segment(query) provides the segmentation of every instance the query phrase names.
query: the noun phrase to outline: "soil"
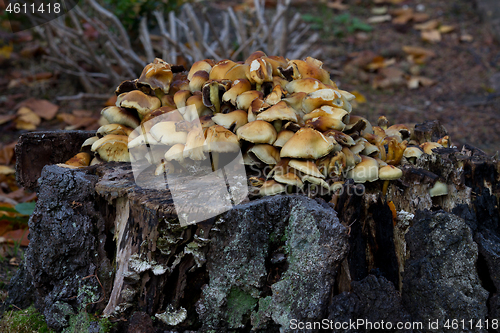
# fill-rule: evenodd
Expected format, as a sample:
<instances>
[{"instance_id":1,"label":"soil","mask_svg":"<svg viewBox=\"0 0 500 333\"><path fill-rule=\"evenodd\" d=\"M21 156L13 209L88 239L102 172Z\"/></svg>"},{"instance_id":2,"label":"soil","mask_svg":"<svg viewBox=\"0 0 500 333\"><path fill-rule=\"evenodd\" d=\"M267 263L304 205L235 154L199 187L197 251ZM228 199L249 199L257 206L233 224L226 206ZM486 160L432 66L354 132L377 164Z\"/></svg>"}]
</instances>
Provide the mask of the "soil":
<instances>
[{"instance_id":1,"label":"soil","mask_svg":"<svg viewBox=\"0 0 500 333\"><path fill-rule=\"evenodd\" d=\"M391 10L405 8L412 8L428 14L430 19L438 19L442 25L454 26L454 31L442 35L442 40L437 43L424 42L412 23L395 25L391 21L372 25L373 31L335 34L335 28L349 29L348 23L343 26L334 19L338 15L344 13L328 7L324 2L311 5L311 1L295 0L292 9L322 22L316 30L322 37L317 46L322 49L319 57L341 89L358 93L366 99L365 103L356 102L352 114L362 115L375 124L380 115L385 115L391 123L404 123L410 126L425 120L438 119L447 129L453 143L458 146L467 143L475 146L492 155L500 149L500 113L497 105L500 100L500 46L482 20L473 0L450 1L446 0L424 0L388 1L384 6ZM55 70L43 57L43 41L38 42L42 49L24 58L22 50L33 46L35 37L28 34L14 35L0 30L0 48L12 42L14 49L9 60L0 56L0 115L15 114L19 103L31 97L47 99L59 105L59 113L69 113L76 109L90 110L97 116L103 106L103 100L88 98L62 102L55 100L57 96L74 95L84 90L76 77ZM367 70L355 64L362 60L379 56L388 61L396 61L390 67L398 69L403 75L397 84L384 88L374 88L373 84L380 78L384 70ZM375 15L372 10L383 5L375 5L376 0L343 0L351 17L356 17L365 22L370 17ZM413 65L403 50L402 46L419 46L434 51L436 56L419 65ZM13 273L14 266L9 265L10 256L0 261L0 300L3 300L5 287ZM8 143L16 140L23 131L16 130L14 122L0 123L0 143ZM410 90L406 85L406 79L411 75L423 76L434 81L433 85ZM13 80L45 72L52 73L49 78L12 86ZM64 129L65 125L58 119L43 122L37 130ZM235 1L216 1L215 5L225 6L240 3ZM112 89L106 93L112 94Z\"/></svg>"}]
</instances>

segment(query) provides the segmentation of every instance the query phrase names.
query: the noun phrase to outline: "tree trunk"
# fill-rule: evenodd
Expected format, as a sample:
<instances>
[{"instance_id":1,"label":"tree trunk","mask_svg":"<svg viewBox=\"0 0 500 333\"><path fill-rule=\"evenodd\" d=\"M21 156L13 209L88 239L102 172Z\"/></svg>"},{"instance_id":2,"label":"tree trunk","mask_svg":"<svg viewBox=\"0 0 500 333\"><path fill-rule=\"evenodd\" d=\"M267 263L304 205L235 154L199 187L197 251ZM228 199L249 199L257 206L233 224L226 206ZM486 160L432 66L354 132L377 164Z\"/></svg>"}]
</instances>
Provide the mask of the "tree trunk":
<instances>
[{"instance_id":1,"label":"tree trunk","mask_svg":"<svg viewBox=\"0 0 500 333\"><path fill-rule=\"evenodd\" d=\"M158 188L163 180L153 177L147 180L151 186L137 186L130 165L123 163L110 163L78 170L46 166L39 181L39 202L30 222L30 243L21 272L13 280L8 302L22 302L21 289L30 286L35 290L34 301L54 329L61 330L68 326L78 311L99 312L119 322L119 332L138 332L146 326L161 330L213 332L235 331L288 332L299 330L293 323L312 323L327 319L338 322L360 319L394 322L419 321L428 326L428 319L469 318L483 319L492 318L499 313L498 289L500 285L500 211L498 207L500 163L480 151L467 146L462 149L437 149L433 155L423 155L415 165L403 165L404 176L399 180L391 182L384 197L381 182L362 184L345 183L342 194L313 198L297 195L283 195L252 200L206 221L190 225L180 225L170 190ZM448 186L448 196L431 197L428 190L438 179ZM417 128L422 137L432 138L439 124L426 123ZM340 332L365 332L367 328L329 329ZM473 327L463 332L487 332ZM400 332L418 332L418 329L401 329ZM442 325L436 332L446 332ZM23 164L17 170L27 170ZM24 138L20 142L34 142Z\"/></svg>"}]
</instances>

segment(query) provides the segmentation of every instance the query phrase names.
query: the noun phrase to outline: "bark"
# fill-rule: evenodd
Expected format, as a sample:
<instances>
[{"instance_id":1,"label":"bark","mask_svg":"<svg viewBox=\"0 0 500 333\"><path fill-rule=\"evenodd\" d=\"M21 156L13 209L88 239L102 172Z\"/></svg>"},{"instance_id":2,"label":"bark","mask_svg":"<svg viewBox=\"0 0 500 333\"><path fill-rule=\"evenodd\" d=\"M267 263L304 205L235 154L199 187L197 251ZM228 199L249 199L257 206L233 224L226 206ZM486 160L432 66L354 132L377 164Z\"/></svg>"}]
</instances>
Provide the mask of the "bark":
<instances>
[{"instance_id":1,"label":"bark","mask_svg":"<svg viewBox=\"0 0 500 333\"><path fill-rule=\"evenodd\" d=\"M22 270L11 290L9 297L11 303L23 301L18 294L23 282L34 289L35 304L45 315L52 328L63 330L77 311L100 312L120 321L117 330L135 332L152 325L158 330L217 332L254 330L262 332L295 331L290 325L290 319L312 322L327 318L334 321L363 318L373 321L397 321L438 319L455 317L494 318L498 313L498 264L500 260L499 162L476 149L467 146L462 149L437 149L433 155L423 155L415 164L403 164L404 178L390 183L386 196L382 192L382 182L362 184L345 183L343 194L312 199L297 195L284 195L253 200L201 223L182 226L177 216L171 193L163 184L163 179L152 176L143 180L142 187L137 186L130 165L115 162L76 171L47 165L40 178L39 203L30 221L31 241ZM443 134L440 124L419 125L419 137L430 138ZM437 180L447 184L449 195L430 198L429 190ZM185 195L189 196L196 188L187 188ZM366 332L367 328L357 328L351 332ZM400 332L419 332L411 329Z\"/></svg>"}]
</instances>

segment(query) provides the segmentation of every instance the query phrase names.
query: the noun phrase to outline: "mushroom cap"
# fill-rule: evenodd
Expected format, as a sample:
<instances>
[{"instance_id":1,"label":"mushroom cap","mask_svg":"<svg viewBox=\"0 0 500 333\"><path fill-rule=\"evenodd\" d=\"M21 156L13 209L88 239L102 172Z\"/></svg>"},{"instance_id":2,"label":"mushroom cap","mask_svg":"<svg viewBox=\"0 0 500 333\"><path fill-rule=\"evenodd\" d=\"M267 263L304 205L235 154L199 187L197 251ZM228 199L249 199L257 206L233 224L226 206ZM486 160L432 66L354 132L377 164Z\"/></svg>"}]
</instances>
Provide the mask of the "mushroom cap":
<instances>
[{"instance_id":1,"label":"mushroom cap","mask_svg":"<svg viewBox=\"0 0 500 333\"><path fill-rule=\"evenodd\" d=\"M263 93L259 91L253 90L249 90L239 94L236 98L236 108L244 110L248 110L251 104L254 100L258 98L262 99L263 97Z\"/></svg>"},{"instance_id":2,"label":"mushroom cap","mask_svg":"<svg viewBox=\"0 0 500 333\"><path fill-rule=\"evenodd\" d=\"M166 161L170 161L174 160L180 163L183 163L184 161L183 150L184 152L184 144L175 144L166 152L164 156Z\"/></svg>"},{"instance_id":3,"label":"mushroom cap","mask_svg":"<svg viewBox=\"0 0 500 333\"><path fill-rule=\"evenodd\" d=\"M268 104L270 105L274 105L278 104L286 93L280 85L275 85L272 91L266 96L264 101Z\"/></svg>"},{"instance_id":4,"label":"mushroom cap","mask_svg":"<svg viewBox=\"0 0 500 333\"><path fill-rule=\"evenodd\" d=\"M196 91L201 91L203 86L209 78L209 73L203 70L200 70L193 75L189 81L189 88L192 93Z\"/></svg>"},{"instance_id":5,"label":"mushroom cap","mask_svg":"<svg viewBox=\"0 0 500 333\"><path fill-rule=\"evenodd\" d=\"M295 186L299 187L297 188L301 188L303 187L303 183L299 176L298 177L295 173L289 172L288 173L280 174L275 174L273 178L278 182L284 184Z\"/></svg>"},{"instance_id":6,"label":"mushroom cap","mask_svg":"<svg viewBox=\"0 0 500 333\"><path fill-rule=\"evenodd\" d=\"M292 159L288 162L288 166L305 174L320 178L325 178L325 177L320 171L314 162L307 160L302 160Z\"/></svg>"},{"instance_id":7,"label":"mushroom cap","mask_svg":"<svg viewBox=\"0 0 500 333\"><path fill-rule=\"evenodd\" d=\"M91 159L90 154L86 152L80 152L64 163L67 165L78 167L84 167L89 166Z\"/></svg>"},{"instance_id":8,"label":"mushroom cap","mask_svg":"<svg viewBox=\"0 0 500 333\"><path fill-rule=\"evenodd\" d=\"M308 127L311 127L321 132L328 131L326 130L332 129L336 130L341 131L345 128L345 125L341 120L334 118L326 116L319 116L321 117L316 117L305 121L305 125Z\"/></svg>"},{"instance_id":9,"label":"mushroom cap","mask_svg":"<svg viewBox=\"0 0 500 333\"><path fill-rule=\"evenodd\" d=\"M258 193L262 196L269 196L278 194L286 191L286 186L277 182L274 180L268 180L264 182L264 183L260 188L260 192Z\"/></svg>"},{"instance_id":10,"label":"mushroom cap","mask_svg":"<svg viewBox=\"0 0 500 333\"><path fill-rule=\"evenodd\" d=\"M161 59L157 58L151 63L145 66L137 82L138 84L147 85L153 90L159 89L166 94L169 92L170 87L173 77L173 75L170 64L167 63Z\"/></svg>"},{"instance_id":11,"label":"mushroom cap","mask_svg":"<svg viewBox=\"0 0 500 333\"><path fill-rule=\"evenodd\" d=\"M377 161L373 158L361 155L362 161L356 165L353 169L349 171L347 177L353 179L357 183L372 182L378 179L379 170L379 166Z\"/></svg>"},{"instance_id":12,"label":"mushroom cap","mask_svg":"<svg viewBox=\"0 0 500 333\"><path fill-rule=\"evenodd\" d=\"M236 100L239 95L243 93L251 90L251 85L249 81L245 78L243 79L238 79L234 81L230 89L225 92L222 97L222 101L225 102L229 102L233 105L237 105L237 104Z\"/></svg>"},{"instance_id":13,"label":"mushroom cap","mask_svg":"<svg viewBox=\"0 0 500 333\"><path fill-rule=\"evenodd\" d=\"M267 122L261 120L257 120L248 123L239 128L236 132L239 140L245 140L254 143L265 143L272 144L276 141L277 135L276 129L272 125Z\"/></svg>"},{"instance_id":14,"label":"mushroom cap","mask_svg":"<svg viewBox=\"0 0 500 333\"><path fill-rule=\"evenodd\" d=\"M363 135L365 133L373 134L374 132L373 128L371 124L366 118L359 116L350 116L349 122L346 126L345 130L348 131L354 130L358 131L362 131Z\"/></svg>"},{"instance_id":15,"label":"mushroom cap","mask_svg":"<svg viewBox=\"0 0 500 333\"><path fill-rule=\"evenodd\" d=\"M296 122L298 121L295 112L283 101L282 101L272 106L266 110L258 114L256 118L258 120L263 120L268 122L272 122L276 120L280 120Z\"/></svg>"},{"instance_id":16,"label":"mushroom cap","mask_svg":"<svg viewBox=\"0 0 500 333\"><path fill-rule=\"evenodd\" d=\"M302 177L302 181L304 182L308 182L312 184L321 186L329 190L330 190L330 187L327 182L323 180L323 179L308 175L303 175Z\"/></svg>"},{"instance_id":17,"label":"mushroom cap","mask_svg":"<svg viewBox=\"0 0 500 333\"><path fill-rule=\"evenodd\" d=\"M271 64L266 61L266 60L262 58L258 58L251 61L250 66L246 68L246 76L248 80L252 83L261 84L265 82L273 82L272 73L273 70Z\"/></svg>"},{"instance_id":18,"label":"mushroom cap","mask_svg":"<svg viewBox=\"0 0 500 333\"><path fill-rule=\"evenodd\" d=\"M92 136L94 137L90 137L84 141L81 147L81 151L89 153L91 151L91 147L94 142L100 139L98 136Z\"/></svg>"},{"instance_id":19,"label":"mushroom cap","mask_svg":"<svg viewBox=\"0 0 500 333\"><path fill-rule=\"evenodd\" d=\"M384 180L392 180L401 178L403 174L402 170L392 165L388 165L381 167L379 170L379 179Z\"/></svg>"},{"instance_id":20,"label":"mushroom cap","mask_svg":"<svg viewBox=\"0 0 500 333\"><path fill-rule=\"evenodd\" d=\"M186 102L188 98L192 96L191 91L187 90L178 90L174 95L174 101L177 108L178 109L183 108L186 106Z\"/></svg>"},{"instance_id":21,"label":"mushroom cap","mask_svg":"<svg viewBox=\"0 0 500 333\"><path fill-rule=\"evenodd\" d=\"M109 123L116 124L121 124L127 126L131 128L135 128L140 125L140 121L138 115L136 111L130 110L116 106L110 106L102 109L101 114Z\"/></svg>"},{"instance_id":22,"label":"mushroom cap","mask_svg":"<svg viewBox=\"0 0 500 333\"><path fill-rule=\"evenodd\" d=\"M133 129L124 125L116 124L108 124L100 127L99 128L96 133L99 137L103 137L103 136L111 134L120 135L129 135L132 133Z\"/></svg>"},{"instance_id":23,"label":"mushroom cap","mask_svg":"<svg viewBox=\"0 0 500 333\"><path fill-rule=\"evenodd\" d=\"M348 122L348 112L341 108L340 108L324 105L303 116L303 120L306 121L306 120L322 116L328 117L340 120L344 122Z\"/></svg>"},{"instance_id":24,"label":"mushroom cap","mask_svg":"<svg viewBox=\"0 0 500 333\"><path fill-rule=\"evenodd\" d=\"M411 146L413 147L407 147L404 152L403 155L404 157L409 158L414 158L418 159L423 153L423 152L419 147L415 147Z\"/></svg>"},{"instance_id":25,"label":"mushroom cap","mask_svg":"<svg viewBox=\"0 0 500 333\"><path fill-rule=\"evenodd\" d=\"M248 123L247 116L248 118L247 112L243 110L236 110L226 114L218 113L214 116L212 118L215 124L220 125L228 129L236 130L247 123Z\"/></svg>"},{"instance_id":26,"label":"mushroom cap","mask_svg":"<svg viewBox=\"0 0 500 333\"><path fill-rule=\"evenodd\" d=\"M361 152L362 155L364 155L368 156L375 153L379 153L380 152L379 148L375 145L374 145L369 142L365 142L365 146L363 150Z\"/></svg>"},{"instance_id":27,"label":"mushroom cap","mask_svg":"<svg viewBox=\"0 0 500 333\"><path fill-rule=\"evenodd\" d=\"M279 77L280 74L279 67L283 67L287 66L287 61L284 57L280 56L263 56L262 58L271 65L272 69L272 73L273 77Z\"/></svg>"},{"instance_id":28,"label":"mushroom cap","mask_svg":"<svg viewBox=\"0 0 500 333\"><path fill-rule=\"evenodd\" d=\"M447 184L440 181L436 181L436 182L434 185L430 190L429 188L429 193L431 197L447 195L448 193L448 189Z\"/></svg>"},{"instance_id":29,"label":"mushroom cap","mask_svg":"<svg viewBox=\"0 0 500 333\"><path fill-rule=\"evenodd\" d=\"M145 115L151 111L155 110L161 107L161 101L156 97L147 95L142 92L138 90L135 90L124 94L126 95L122 96L120 104L121 107L136 109L140 119L144 118Z\"/></svg>"},{"instance_id":30,"label":"mushroom cap","mask_svg":"<svg viewBox=\"0 0 500 333\"><path fill-rule=\"evenodd\" d=\"M340 131L332 129L329 129L323 133L324 136L328 138L332 138L337 142L344 146L352 146L356 144L353 138L350 136Z\"/></svg>"},{"instance_id":31,"label":"mushroom cap","mask_svg":"<svg viewBox=\"0 0 500 333\"><path fill-rule=\"evenodd\" d=\"M176 131L176 122L172 121L167 121L165 122L160 122L151 127L150 132L151 136L157 141L165 145L169 145L170 146L179 143L186 144L187 133L182 131Z\"/></svg>"},{"instance_id":32,"label":"mushroom cap","mask_svg":"<svg viewBox=\"0 0 500 333\"><path fill-rule=\"evenodd\" d=\"M163 160L157 165L157 166L154 173L157 176L168 174L166 175L173 173L175 169L174 165L170 162Z\"/></svg>"},{"instance_id":33,"label":"mushroom cap","mask_svg":"<svg viewBox=\"0 0 500 333\"><path fill-rule=\"evenodd\" d=\"M209 63L204 60L194 62L187 76L187 79L191 81L194 75L198 72L203 71L207 73L207 74L211 72L212 67Z\"/></svg>"},{"instance_id":34,"label":"mushroom cap","mask_svg":"<svg viewBox=\"0 0 500 333\"><path fill-rule=\"evenodd\" d=\"M334 145L332 142L325 138L323 134L311 128L302 128L294 134L283 146L281 150L280 157L285 157L311 159L317 159L328 154L334 149Z\"/></svg>"},{"instance_id":35,"label":"mushroom cap","mask_svg":"<svg viewBox=\"0 0 500 333\"><path fill-rule=\"evenodd\" d=\"M223 80L227 72L238 64L230 60L225 59L227 60L222 60L215 64L212 68L210 72L209 79L212 80Z\"/></svg>"},{"instance_id":36,"label":"mushroom cap","mask_svg":"<svg viewBox=\"0 0 500 333\"><path fill-rule=\"evenodd\" d=\"M313 92L317 90L331 88L326 85L317 79L313 78L305 78L301 79L293 80L286 85L286 89L289 93L293 93L300 92L309 93Z\"/></svg>"},{"instance_id":37,"label":"mushroom cap","mask_svg":"<svg viewBox=\"0 0 500 333\"><path fill-rule=\"evenodd\" d=\"M206 137L204 149L205 152L216 152L221 153L234 152L238 152L240 149L238 138L235 134L222 126L218 125L215 125L208 128L206 133Z\"/></svg>"},{"instance_id":38,"label":"mushroom cap","mask_svg":"<svg viewBox=\"0 0 500 333\"><path fill-rule=\"evenodd\" d=\"M131 149L141 146L146 145L154 145L161 144L149 133L145 133L147 134L142 134L132 139L131 140L129 136L128 148Z\"/></svg>"},{"instance_id":39,"label":"mushroom cap","mask_svg":"<svg viewBox=\"0 0 500 333\"><path fill-rule=\"evenodd\" d=\"M186 143L183 152L183 157L198 161L204 160L208 157L204 153L204 148L205 138L204 133L202 129L198 127L194 127L187 135Z\"/></svg>"},{"instance_id":40,"label":"mushroom cap","mask_svg":"<svg viewBox=\"0 0 500 333\"><path fill-rule=\"evenodd\" d=\"M295 134L293 131L287 130L281 130L278 134L276 141L273 144L274 146L279 147L283 147L284 144Z\"/></svg>"},{"instance_id":41,"label":"mushroom cap","mask_svg":"<svg viewBox=\"0 0 500 333\"><path fill-rule=\"evenodd\" d=\"M107 161L130 162L130 157L127 146L128 142L128 137L123 135L108 135L94 142L92 146L92 151L98 153L102 160Z\"/></svg>"},{"instance_id":42,"label":"mushroom cap","mask_svg":"<svg viewBox=\"0 0 500 333\"><path fill-rule=\"evenodd\" d=\"M308 56L305 60L293 60L289 61L289 65L293 65L294 71L292 76L294 80L304 78L315 78L326 84L330 84L330 75L327 71L322 68L323 63L319 60Z\"/></svg>"},{"instance_id":43,"label":"mushroom cap","mask_svg":"<svg viewBox=\"0 0 500 333\"><path fill-rule=\"evenodd\" d=\"M331 89L321 89L307 94L307 96L303 99L302 104L302 108L306 114L324 105L332 106L342 108L343 106L342 96L337 90Z\"/></svg>"},{"instance_id":44,"label":"mushroom cap","mask_svg":"<svg viewBox=\"0 0 500 333\"><path fill-rule=\"evenodd\" d=\"M433 153L432 149L443 147L442 145L436 142L425 142L421 144L420 147L421 148L423 149L424 153L431 155Z\"/></svg>"},{"instance_id":45,"label":"mushroom cap","mask_svg":"<svg viewBox=\"0 0 500 333\"><path fill-rule=\"evenodd\" d=\"M247 153L251 153L257 157L257 159L268 165L275 165L281 161L280 156L279 150L275 147L269 144L256 144L247 151Z\"/></svg>"},{"instance_id":46,"label":"mushroom cap","mask_svg":"<svg viewBox=\"0 0 500 333\"><path fill-rule=\"evenodd\" d=\"M250 66L247 64L237 64L237 65L233 67L228 71L226 73L224 76L224 79L233 81L235 80L242 79L246 79L246 74L247 68Z\"/></svg>"},{"instance_id":47,"label":"mushroom cap","mask_svg":"<svg viewBox=\"0 0 500 333\"><path fill-rule=\"evenodd\" d=\"M400 141L407 139L410 137L411 133L410 129L405 125L403 124L395 124L386 129L385 130L386 136L396 136L400 138L401 139Z\"/></svg>"}]
</instances>

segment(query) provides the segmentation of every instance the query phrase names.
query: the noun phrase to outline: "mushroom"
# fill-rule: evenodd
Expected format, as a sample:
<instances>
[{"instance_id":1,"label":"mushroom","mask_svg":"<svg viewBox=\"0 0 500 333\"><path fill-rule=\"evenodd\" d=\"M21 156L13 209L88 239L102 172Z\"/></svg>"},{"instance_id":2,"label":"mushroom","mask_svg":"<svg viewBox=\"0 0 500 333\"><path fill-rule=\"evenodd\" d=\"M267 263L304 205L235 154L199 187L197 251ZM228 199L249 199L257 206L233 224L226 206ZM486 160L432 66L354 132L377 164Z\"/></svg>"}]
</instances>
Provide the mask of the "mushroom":
<instances>
[{"instance_id":1,"label":"mushroom","mask_svg":"<svg viewBox=\"0 0 500 333\"><path fill-rule=\"evenodd\" d=\"M136 90L127 93L123 95L121 99L120 106L126 108L131 108L137 110L140 119L144 118L145 115L151 111L157 109L161 106L161 101L156 97L147 95L140 91Z\"/></svg>"},{"instance_id":2,"label":"mushroom","mask_svg":"<svg viewBox=\"0 0 500 333\"><path fill-rule=\"evenodd\" d=\"M246 68L246 77L252 84L256 84L256 90L261 92L261 87L264 82L273 82L272 73L272 68L271 64L266 61L266 60L262 58L258 58L251 61L250 66Z\"/></svg>"},{"instance_id":3,"label":"mushroom","mask_svg":"<svg viewBox=\"0 0 500 333\"><path fill-rule=\"evenodd\" d=\"M197 161L205 160L206 156L204 152L204 148L205 138L202 128L198 127L194 127L187 135L185 146L183 152L183 157L184 159L188 158L192 160Z\"/></svg>"},{"instance_id":4,"label":"mushroom","mask_svg":"<svg viewBox=\"0 0 500 333\"><path fill-rule=\"evenodd\" d=\"M436 148L439 148L444 147L440 144L435 142L425 142L420 145L420 147L424 152L425 153L431 155L432 155L433 151L432 150Z\"/></svg>"},{"instance_id":5,"label":"mushroom","mask_svg":"<svg viewBox=\"0 0 500 333\"><path fill-rule=\"evenodd\" d=\"M263 120L272 123L278 132L281 131L282 121L286 121L297 122L297 117L294 111L283 101L282 101L272 106L266 110L258 114L256 118L258 120Z\"/></svg>"},{"instance_id":6,"label":"mushroom","mask_svg":"<svg viewBox=\"0 0 500 333\"><path fill-rule=\"evenodd\" d=\"M447 195L448 193L448 189L447 184L440 181L436 181L432 188L428 190L431 197Z\"/></svg>"},{"instance_id":7,"label":"mushroom","mask_svg":"<svg viewBox=\"0 0 500 333\"><path fill-rule=\"evenodd\" d=\"M317 159L330 153L334 148L334 144L323 136L323 134L311 128L302 128L293 135L283 146L281 150L280 157L302 158L307 159Z\"/></svg>"},{"instance_id":8,"label":"mushroom","mask_svg":"<svg viewBox=\"0 0 500 333\"><path fill-rule=\"evenodd\" d=\"M223 95L231 86L231 81L226 80L222 81L208 80L204 85L202 89L203 102L205 106L211 109L217 113L221 111L221 99Z\"/></svg>"},{"instance_id":9,"label":"mushroom","mask_svg":"<svg viewBox=\"0 0 500 333\"><path fill-rule=\"evenodd\" d=\"M289 172L288 173L280 174L275 174L273 178L278 182L290 186L295 186L299 188L303 188L303 183L299 176L298 177L295 173Z\"/></svg>"},{"instance_id":10,"label":"mushroom","mask_svg":"<svg viewBox=\"0 0 500 333\"><path fill-rule=\"evenodd\" d=\"M274 86L272 91L267 95L264 101L268 104L271 105L275 105L279 103L282 99L286 92L280 85L275 85L277 86Z\"/></svg>"},{"instance_id":11,"label":"mushroom","mask_svg":"<svg viewBox=\"0 0 500 333\"><path fill-rule=\"evenodd\" d=\"M219 153L225 153L238 152L240 148L237 136L233 133L222 126L218 125L215 125L207 129L206 138L204 146L204 152L212 152L212 163L213 171L217 170L219 166Z\"/></svg>"},{"instance_id":12,"label":"mushroom","mask_svg":"<svg viewBox=\"0 0 500 333\"><path fill-rule=\"evenodd\" d=\"M325 177L320 171L317 167L315 163L309 160L302 160L292 159L288 162L288 166L292 168L305 174L320 178L325 178Z\"/></svg>"},{"instance_id":13,"label":"mushroom","mask_svg":"<svg viewBox=\"0 0 500 333\"><path fill-rule=\"evenodd\" d=\"M240 79L246 79L246 75L247 69L250 66L247 64L237 64L237 65L233 67L224 75L224 79L226 80L230 80L232 81Z\"/></svg>"},{"instance_id":14,"label":"mushroom","mask_svg":"<svg viewBox=\"0 0 500 333\"><path fill-rule=\"evenodd\" d=\"M209 78L209 73L203 70L201 70L197 72L189 79L189 88L192 93L196 91L201 91L203 86Z\"/></svg>"},{"instance_id":15,"label":"mushroom","mask_svg":"<svg viewBox=\"0 0 500 333\"><path fill-rule=\"evenodd\" d=\"M347 173L347 178L351 178L357 183L372 182L378 179L379 170L379 166L377 161L373 158L366 156L361 156L362 160L361 163L359 163L351 170Z\"/></svg>"},{"instance_id":16,"label":"mushroom","mask_svg":"<svg viewBox=\"0 0 500 333\"><path fill-rule=\"evenodd\" d=\"M273 144L274 146L279 147L283 147L283 146L294 134L295 133L289 130L284 130L284 129L279 132L276 140Z\"/></svg>"},{"instance_id":17,"label":"mushroom","mask_svg":"<svg viewBox=\"0 0 500 333\"><path fill-rule=\"evenodd\" d=\"M184 144L175 144L164 154L165 160L170 162L174 161L178 162L181 166L184 166L184 158L183 153L185 146Z\"/></svg>"},{"instance_id":18,"label":"mushroom","mask_svg":"<svg viewBox=\"0 0 500 333\"><path fill-rule=\"evenodd\" d=\"M266 180L260 188L260 190L259 194L262 196L269 196L274 195L285 192L286 190L286 186L277 182L274 180Z\"/></svg>"},{"instance_id":19,"label":"mushroom","mask_svg":"<svg viewBox=\"0 0 500 333\"><path fill-rule=\"evenodd\" d=\"M98 137L102 137L109 134L122 135L129 135L132 133L133 129L124 125L116 124L109 124L101 126L96 133Z\"/></svg>"},{"instance_id":20,"label":"mushroom","mask_svg":"<svg viewBox=\"0 0 500 333\"><path fill-rule=\"evenodd\" d=\"M247 117L249 122L255 121L258 114L259 114L265 110L271 106L265 102L262 99L258 98L252 101L249 108L248 109L248 113Z\"/></svg>"},{"instance_id":21,"label":"mushroom","mask_svg":"<svg viewBox=\"0 0 500 333\"><path fill-rule=\"evenodd\" d=\"M89 138L84 141L81 147L81 151L83 152L90 153L91 151L91 147L93 143L99 139L101 139L97 136L94 136Z\"/></svg>"},{"instance_id":22,"label":"mushroom","mask_svg":"<svg viewBox=\"0 0 500 333\"><path fill-rule=\"evenodd\" d=\"M345 128L345 124L340 120L329 116L319 116L321 117L316 117L305 121L305 123L306 127L310 127L322 132L332 129L341 131Z\"/></svg>"},{"instance_id":23,"label":"mushroom","mask_svg":"<svg viewBox=\"0 0 500 333\"><path fill-rule=\"evenodd\" d=\"M258 91L253 90L249 90L239 94L236 98L236 108L244 110L248 110L251 104L255 99L260 98L258 99L263 99L263 93Z\"/></svg>"},{"instance_id":24,"label":"mushroom","mask_svg":"<svg viewBox=\"0 0 500 333\"><path fill-rule=\"evenodd\" d=\"M187 78L190 82L191 81L197 72L203 71L210 74L212 67L207 61L203 60L195 62L192 66L187 76Z\"/></svg>"},{"instance_id":25,"label":"mushroom","mask_svg":"<svg viewBox=\"0 0 500 333\"><path fill-rule=\"evenodd\" d=\"M159 90L163 92L164 94L168 94L173 77L173 74L170 65L161 59L155 58L153 62L145 66L137 82L137 87L144 86L148 86L152 91Z\"/></svg>"},{"instance_id":26,"label":"mushroom","mask_svg":"<svg viewBox=\"0 0 500 333\"><path fill-rule=\"evenodd\" d=\"M276 141L277 133L274 127L270 124L264 121L260 120L256 120L248 123L239 128L236 132L239 140L245 140L254 143L263 143L272 144Z\"/></svg>"},{"instance_id":27,"label":"mushroom","mask_svg":"<svg viewBox=\"0 0 500 333\"><path fill-rule=\"evenodd\" d=\"M308 175L303 175L302 177L302 181L304 182L308 182L312 184L317 186L321 186L329 191L330 191L330 187L327 182L323 180L323 179Z\"/></svg>"},{"instance_id":28,"label":"mushroom","mask_svg":"<svg viewBox=\"0 0 500 333\"><path fill-rule=\"evenodd\" d=\"M290 81L286 86L286 90L290 93L302 92L307 93L309 93L322 89L332 88L323 83L317 79L313 78L303 78L305 79L301 79Z\"/></svg>"},{"instance_id":29,"label":"mushroom","mask_svg":"<svg viewBox=\"0 0 500 333\"><path fill-rule=\"evenodd\" d=\"M220 125L230 130L235 131L242 126L248 123L247 118L247 112L243 110L236 110L226 114L219 113L212 117L215 124Z\"/></svg>"},{"instance_id":30,"label":"mushroom","mask_svg":"<svg viewBox=\"0 0 500 333\"><path fill-rule=\"evenodd\" d=\"M227 72L238 64L230 60L222 60L213 66L210 72L209 79L212 80L223 80Z\"/></svg>"},{"instance_id":31,"label":"mushroom","mask_svg":"<svg viewBox=\"0 0 500 333\"><path fill-rule=\"evenodd\" d=\"M324 105L332 106L342 108L343 105L342 96L339 92L333 89L321 89L307 94L304 98L302 102L302 108L306 114Z\"/></svg>"},{"instance_id":32,"label":"mushroom","mask_svg":"<svg viewBox=\"0 0 500 333\"><path fill-rule=\"evenodd\" d=\"M277 165L280 161L280 154L277 148L269 144L256 144L247 151L248 154L253 154L259 160L268 165Z\"/></svg>"},{"instance_id":33,"label":"mushroom","mask_svg":"<svg viewBox=\"0 0 500 333\"><path fill-rule=\"evenodd\" d=\"M105 161L130 162L130 158L127 145L128 145L128 137L123 135L107 135L102 138L96 141L92 144L91 151L99 154L100 158Z\"/></svg>"},{"instance_id":34,"label":"mushroom","mask_svg":"<svg viewBox=\"0 0 500 333\"><path fill-rule=\"evenodd\" d=\"M392 165L384 165L386 166L382 166L379 170L379 179L384 180L383 188L382 192L385 197L385 193L386 194L390 179L391 180L393 180L401 178L403 174L402 170Z\"/></svg>"},{"instance_id":35,"label":"mushroom","mask_svg":"<svg viewBox=\"0 0 500 333\"><path fill-rule=\"evenodd\" d=\"M416 160L423 154L422 150L418 147L411 146L413 147L407 147L404 151L403 156L412 164L416 164Z\"/></svg>"},{"instance_id":36,"label":"mushroom","mask_svg":"<svg viewBox=\"0 0 500 333\"><path fill-rule=\"evenodd\" d=\"M225 92L222 97L222 101L231 103L231 104L236 106L237 104L236 100L238 96L245 92L250 91L251 87L251 86L250 82L246 79L239 79L234 81L230 89Z\"/></svg>"},{"instance_id":37,"label":"mushroom","mask_svg":"<svg viewBox=\"0 0 500 333\"><path fill-rule=\"evenodd\" d=\"M182 131L177 131L176 126L176 122L172 121L167 121L165 122L160 122L151 127L150 132L151 136L157 141L162 143L162 144L170 146L179 143L186 144L187 133Z\"/></svg>"},{"instance_id":38,"label":"mushroom","mask_svg":"<svg viewBox=\"0 0 500 333\"><path fill-rule=\"evenodd\" d=\"M139 126L140 122L137 112L134 110L130 110L115 106L110 106L102 109L101 114L109 123L115 124L119 124L127 126L131 128L135 128Z\"/></svg>"},{"instance_id":39,"label":"mushroom","mask_svg":"<svg viewBox=\"0 0 500 333\"><path fill-rule=\"evenodd\" d=\"M90 154L85 152L82 152L77 154L73 157L65 162L65 164L70 166L77 167L84 167L89 166L90 162Z\"/></svg>"},{"instance_id":40,"label":"mushroom","mask_svg":"<svg viewBox=\"0 0 500 333\"><path fill-rule=\"evenodd\" d=\"M192 96L191 92L188 90L179 90L173 96L175 104L178 109L184 108L186 106L186 102L188 98Z\"/></svg>"}]
</instances>

